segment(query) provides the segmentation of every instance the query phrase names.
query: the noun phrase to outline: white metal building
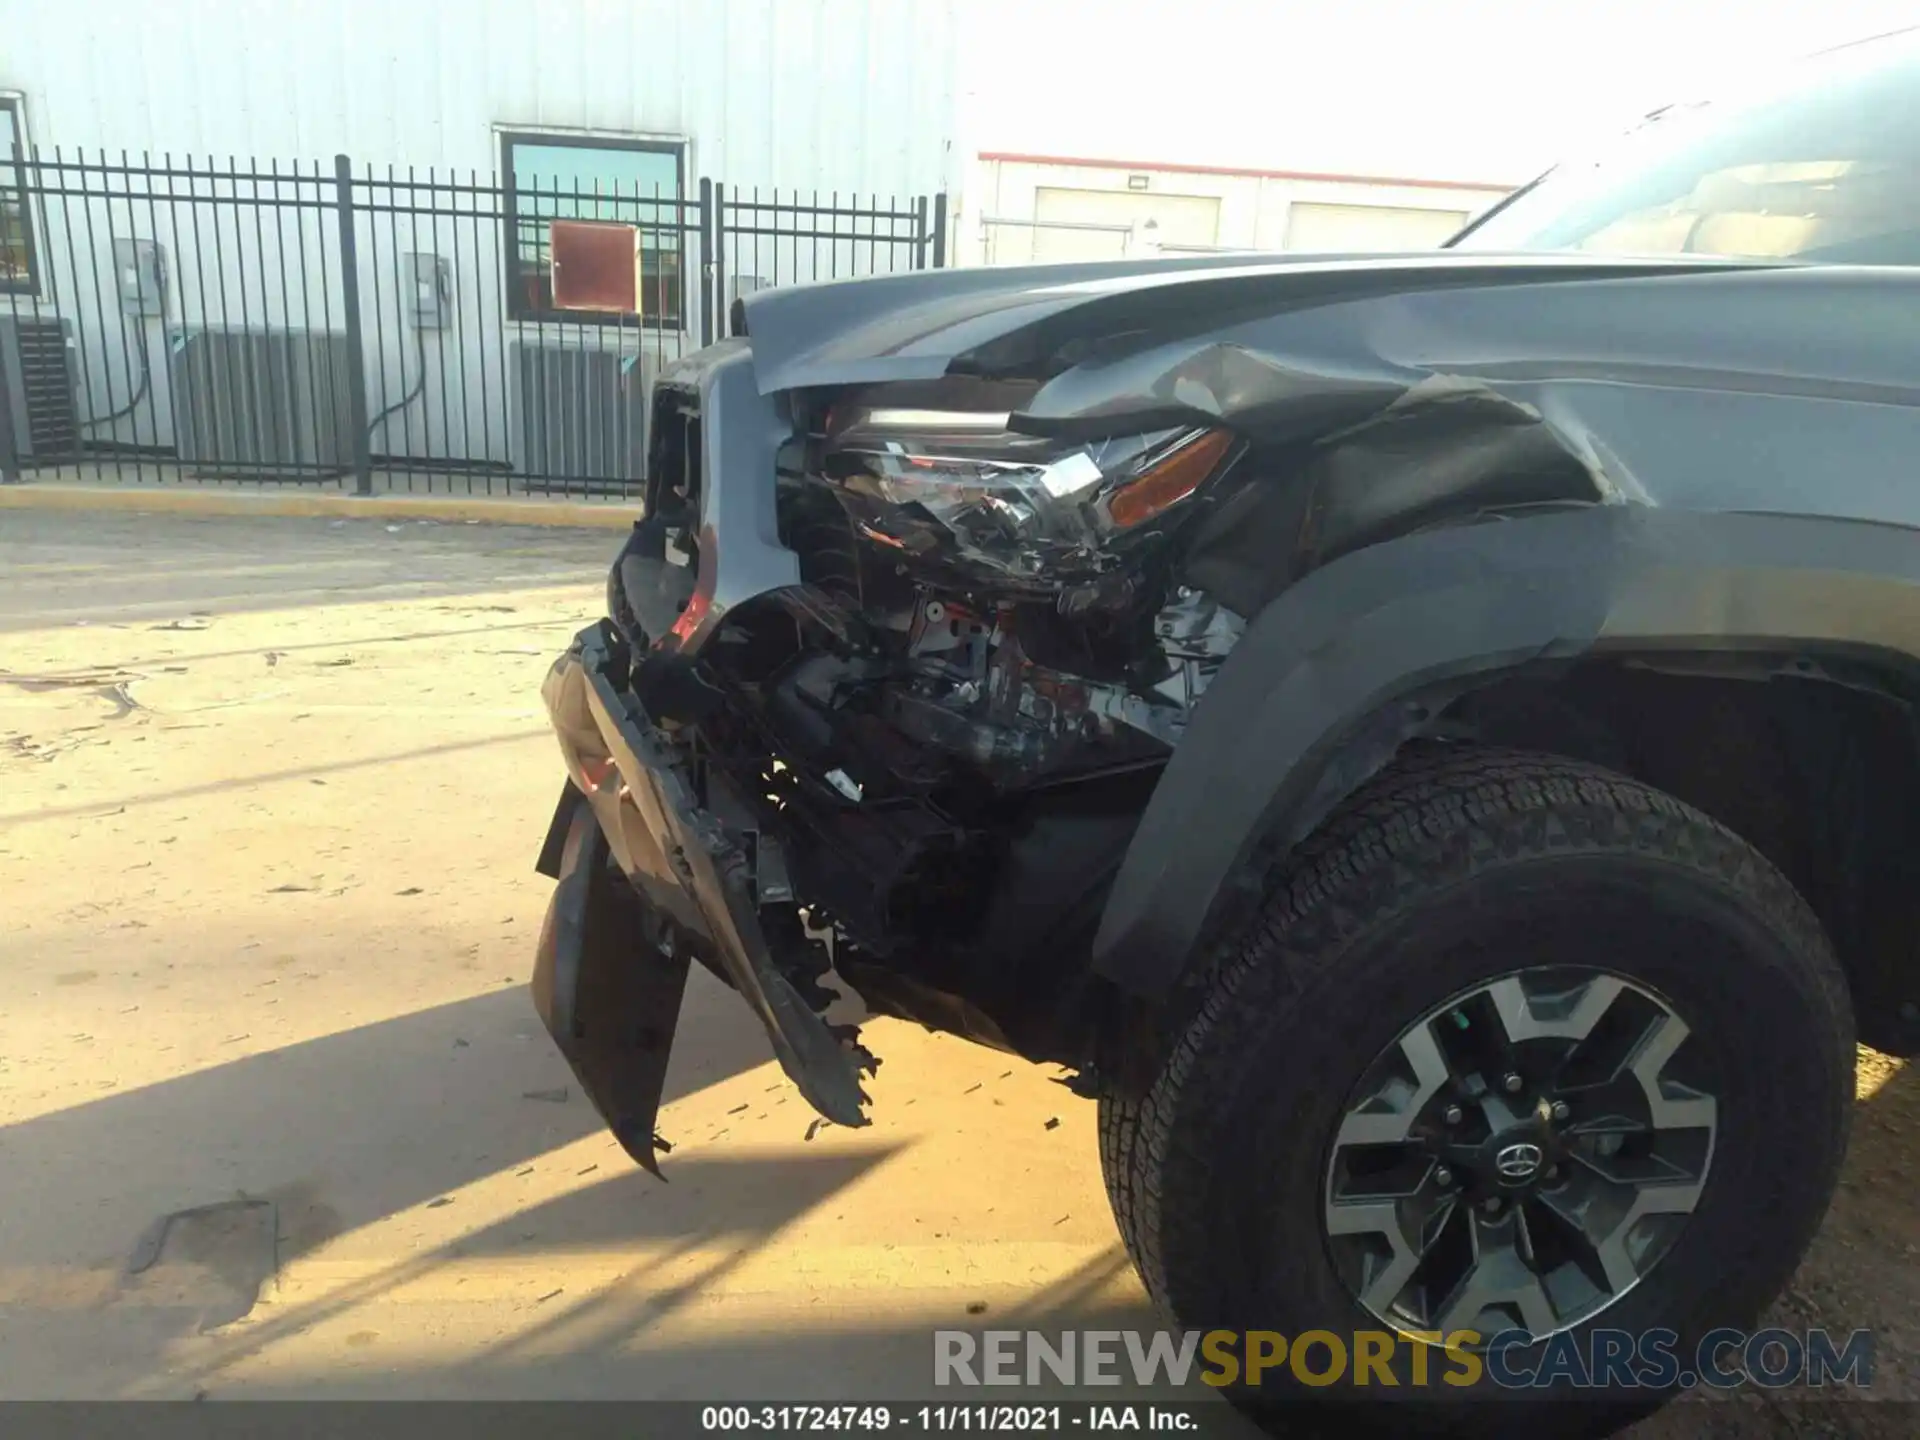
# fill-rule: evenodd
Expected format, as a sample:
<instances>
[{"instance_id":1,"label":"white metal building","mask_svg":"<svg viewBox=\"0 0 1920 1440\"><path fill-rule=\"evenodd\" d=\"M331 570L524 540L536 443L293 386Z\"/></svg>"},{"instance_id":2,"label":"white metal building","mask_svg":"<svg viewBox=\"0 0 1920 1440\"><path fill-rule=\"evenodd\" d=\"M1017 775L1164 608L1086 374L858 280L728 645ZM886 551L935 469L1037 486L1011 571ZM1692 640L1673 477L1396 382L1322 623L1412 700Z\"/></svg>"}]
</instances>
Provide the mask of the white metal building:
<instances>
[{"instance_id":1,"label":"white metal building","mask_svg":"<svg viewBox=\"0 0 1920 1440\"><path fill-rule=\"evenodd\" d=\"M334 477L367 443L386 470L624 484L642 462L646 397L658 367L701 338L734 295L765 284L929 263L932 200L956 183L955 0L324 0L308 5L258 0L0 2L0 161L22 144L29 163L0 165L0 377L13 427L38 457L156 456L234 473ZM634 303L589 314L561 303L549 226L555 219L617 224L632 233ZM337 156L349 158L353 184L336 183Z\"/></svg>"},{"instance_id":2,"label":"white metal building","mask_svg":"<svg viewBox=\"0 0 1920 1440\"><path fill-rule=\"evenodd\" d=\"M492 171L501 167L501 131L590 131L681 146L684 174L725 177L730 183L908 195L949 189L955 96L952 0L429 0L171 0L166 5L137 0L0 0L0 88L20 101L28 133L38 144L142 152L312 160L347 152L358 162Z\"/></svg>"}]
</instances>

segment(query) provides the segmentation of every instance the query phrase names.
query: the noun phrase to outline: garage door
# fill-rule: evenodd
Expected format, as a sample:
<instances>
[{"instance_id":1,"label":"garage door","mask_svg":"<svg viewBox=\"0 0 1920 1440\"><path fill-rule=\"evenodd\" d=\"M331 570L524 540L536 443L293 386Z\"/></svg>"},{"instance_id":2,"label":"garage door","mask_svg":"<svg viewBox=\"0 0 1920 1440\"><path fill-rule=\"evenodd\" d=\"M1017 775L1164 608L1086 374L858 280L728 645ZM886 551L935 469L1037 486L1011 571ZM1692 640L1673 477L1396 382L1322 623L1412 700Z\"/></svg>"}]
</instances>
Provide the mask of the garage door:
<instances>
[{"instance_id":1,"label":"garage door","mask_svg":"<svg viewBox=\"0 0 1920 1440\"><path fill-rule=\"evenodd\" d=\"M1293 202L1288 208L1286 248L1293 251L1325 252L1410 251L1437 247L1464 226L1469 216L1464 212L1396 207Z\"/></svg>"},{"instance_id":2,"label":"garage door","mask_svg":"<svg viewBox=\"0 0 1920 1440\"><path fill-rule=\"evenodd\" d=\"M1216 197L1042 187L1036 191L1035 220L1041 223L1034 233L1033 259L1042 263L1117 258L1125 253L1125 230L1150 220L1156 223L1158 239L1162 245L1212 246L1217 243L1220 201ZM1107 231L1054 228L1074 225L1096 225L1116 227Z\"/></svg>"}]
</instances>

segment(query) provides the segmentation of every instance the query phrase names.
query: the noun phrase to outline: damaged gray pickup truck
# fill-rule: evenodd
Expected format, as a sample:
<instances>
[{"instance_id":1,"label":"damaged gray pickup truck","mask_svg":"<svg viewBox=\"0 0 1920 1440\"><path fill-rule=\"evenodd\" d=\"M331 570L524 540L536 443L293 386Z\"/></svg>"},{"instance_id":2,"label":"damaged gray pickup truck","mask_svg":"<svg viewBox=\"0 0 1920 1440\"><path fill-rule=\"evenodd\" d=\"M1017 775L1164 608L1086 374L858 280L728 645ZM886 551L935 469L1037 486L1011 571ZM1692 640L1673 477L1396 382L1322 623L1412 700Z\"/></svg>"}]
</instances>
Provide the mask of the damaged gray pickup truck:
<instances>
[{"instance_id":1,"label":"damaged gray pickup truck","mask_svg":"<svg viewBox=\"0 0 1920 1440\"><path fill-rule=\"evenodd\" d=\"M868 1124L859 1006L1064 1068L1100 1108L1101 1159L1124 1240L1156 1300L1185 1328L1398 1332L1538 1352L1564 1333L1672 1331L1680 1352L1716 1327L1750 1325L1791 1276L1834 1189L1853 1101L1854 1037L1906 1054L1920 1035L1920 737L1920 268L1920 148L1920 49L1904 38L1818 56L1766 93L1660 114L1596 162L1552 170L1437 253L1350 258L1295 255L920 273L759 293L735 307L731 337L666 369L655 394L647 507L608 577L607 616L581 631L545 685L569 776L540 864L558 883L534 979L543 1019L622 1145L657 1170L656 1110L689 964L711 969L755 1011L792 1083L833 1124ZM1674 1368L1600 1377L1539 1434L1607 1430L1681 1388ZM1404 1431L1424 1407L1376 1400L1349 1420ZM1277 1406L1288 1377L1245 1401Z\"/></svg>"}]
</instances>

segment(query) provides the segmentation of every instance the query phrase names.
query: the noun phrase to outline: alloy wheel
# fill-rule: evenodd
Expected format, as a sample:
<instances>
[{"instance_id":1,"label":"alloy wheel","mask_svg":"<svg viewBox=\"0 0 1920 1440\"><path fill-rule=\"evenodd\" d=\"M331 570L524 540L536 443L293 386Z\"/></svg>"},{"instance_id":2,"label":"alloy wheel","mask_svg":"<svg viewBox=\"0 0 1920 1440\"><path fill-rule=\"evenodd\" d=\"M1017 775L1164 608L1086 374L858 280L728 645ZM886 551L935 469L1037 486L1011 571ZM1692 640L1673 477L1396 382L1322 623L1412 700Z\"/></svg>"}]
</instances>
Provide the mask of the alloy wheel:
<instances>
[{"instance_id":1,"label":"alloy wheel","mask_svg":"<svg viewBox=\"0 0 1920 1440\"><path fill-rule=\"evenodd\" d=\"M1537 967L1501 977L1450 999L1407 1028L1372 1064L1352 1093L1330 1147L1325 1180L1325 1233L1335 1268L1365 1310L1398 1331L1529 1332L1536 1340L1591 1319L1630 1291L1667 1253L1701 1200L1719 1123L1713 1067L1674 1008L1653 992L1619 975L1588 969Z\"/></svg>"}]
</instances>

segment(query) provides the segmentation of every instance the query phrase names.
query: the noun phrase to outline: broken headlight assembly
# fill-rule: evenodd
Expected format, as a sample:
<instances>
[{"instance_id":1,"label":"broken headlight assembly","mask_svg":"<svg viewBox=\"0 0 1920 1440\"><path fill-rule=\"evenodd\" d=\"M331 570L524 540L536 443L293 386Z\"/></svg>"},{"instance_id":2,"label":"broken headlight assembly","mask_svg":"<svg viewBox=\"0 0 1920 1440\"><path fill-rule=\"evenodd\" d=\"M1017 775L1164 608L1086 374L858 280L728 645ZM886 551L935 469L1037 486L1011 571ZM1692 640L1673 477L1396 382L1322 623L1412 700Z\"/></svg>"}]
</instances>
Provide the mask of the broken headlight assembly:
<instances>
[{"instance_id":1,"label":"broken headlight assembly","mask_svg":"<svg viewBox=\"0 0 1920 1440\"><path fill-rule=\"evenodd\" d=\"M1088 441L1056 439L1011 430L1011 412L870 403L838 409L828 418L821 467L863 537L911 568L932 567L957 580L1049 592L1118 569L1231 460L1239 444L1229 431L1201 427L1178 427Z\"/></svg>"}]
</instances>

